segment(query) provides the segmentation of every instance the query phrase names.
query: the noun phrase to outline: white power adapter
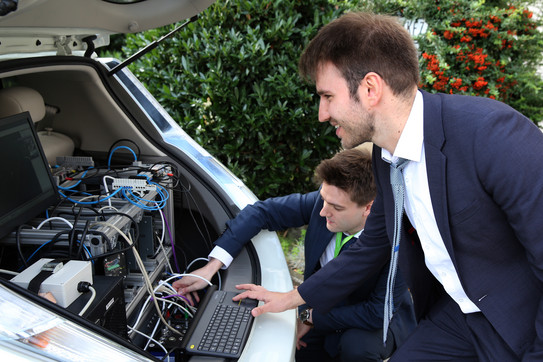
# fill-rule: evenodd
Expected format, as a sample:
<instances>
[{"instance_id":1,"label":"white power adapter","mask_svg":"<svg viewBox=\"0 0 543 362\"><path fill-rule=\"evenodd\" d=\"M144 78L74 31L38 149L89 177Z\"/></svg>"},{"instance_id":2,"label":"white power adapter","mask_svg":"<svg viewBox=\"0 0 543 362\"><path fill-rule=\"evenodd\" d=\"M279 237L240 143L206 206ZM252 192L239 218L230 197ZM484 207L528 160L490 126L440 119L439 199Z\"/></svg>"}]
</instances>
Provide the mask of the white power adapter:
<instances>
[{"instance_id":1,"label":"white power adapter","mask_svg":"<svg viewBox=\"0 0 543 362\"><path fill-rule=\"evenodd\" d=\"M44 293L49 292L53 295L59 305L63 307L67 307L82 294L77 290L78 282L84 282L93 283L91 261L70 260L41 283L40 292ZM23 288L28 288L30 281L38 274L42 271L42 267L54 259L42 258L19 274L10 280Z\"/></svg>"}]
</instances>

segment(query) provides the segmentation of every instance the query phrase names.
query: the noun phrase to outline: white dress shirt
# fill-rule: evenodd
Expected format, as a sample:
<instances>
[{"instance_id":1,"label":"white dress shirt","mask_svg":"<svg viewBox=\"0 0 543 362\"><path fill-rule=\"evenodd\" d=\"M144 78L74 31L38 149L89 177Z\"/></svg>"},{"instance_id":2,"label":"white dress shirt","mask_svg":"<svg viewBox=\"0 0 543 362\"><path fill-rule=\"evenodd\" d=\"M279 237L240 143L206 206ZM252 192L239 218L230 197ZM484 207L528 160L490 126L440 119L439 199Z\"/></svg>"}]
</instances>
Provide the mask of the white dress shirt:
<instances>
[{"instance_id":1,"label":"white dress shirt","mask_svg":"<svg viewBox=\"0 0 543 362\"><path fill-rule=\"evenodd\" d=\"M223 263L225 265L220 269L225 269L229 267L233 260L233 258L226 250L219 246L215 246L212 250L208 256L208 261L211 257L217 259Z\"/></svg>"},{"instance_id":2,"label":"white dress shirt","mask_svg":"<svg viewBox=\"0 0 543 362\"><path fill-rule=\"evenodd\" d=\"M409 116L393 155L386 150L382 149L382 159L389 163L395 161L400 157L411 161L405 167L403 171L405 186L405 211L411 223L417 231L425 256L425 264L451 297L456 301L464 313L479 312L479 308L468 298L461 284L457 273L439 231L432 206L428 182L423 139L424 139L423 119L423 99L420 90L416 96Z\"/></svg>"}]
</instances>

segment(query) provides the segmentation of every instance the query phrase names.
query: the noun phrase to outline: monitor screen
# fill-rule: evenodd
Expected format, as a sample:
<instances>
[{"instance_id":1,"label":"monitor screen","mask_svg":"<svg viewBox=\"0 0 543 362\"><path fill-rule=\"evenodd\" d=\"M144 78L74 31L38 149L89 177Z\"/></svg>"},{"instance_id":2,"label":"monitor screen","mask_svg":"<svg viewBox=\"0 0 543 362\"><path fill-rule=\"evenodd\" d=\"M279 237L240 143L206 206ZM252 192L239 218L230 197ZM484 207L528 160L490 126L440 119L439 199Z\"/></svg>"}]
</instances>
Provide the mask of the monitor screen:
<instances>
[{"instance_id":1,"label":"monitor screen","mask_svg":"<svg viewBox=\"0 0 543 362\"><path fill-rule=\"evenodd\" d=\"M0 224L0 238L10 233L19 225L24 223L41 213L45 212L46 208L56 203L59 198L57 187L51 175L50 168L42 148L29 113L25 112L0 119Z\"/></svg>"}]
</instances>

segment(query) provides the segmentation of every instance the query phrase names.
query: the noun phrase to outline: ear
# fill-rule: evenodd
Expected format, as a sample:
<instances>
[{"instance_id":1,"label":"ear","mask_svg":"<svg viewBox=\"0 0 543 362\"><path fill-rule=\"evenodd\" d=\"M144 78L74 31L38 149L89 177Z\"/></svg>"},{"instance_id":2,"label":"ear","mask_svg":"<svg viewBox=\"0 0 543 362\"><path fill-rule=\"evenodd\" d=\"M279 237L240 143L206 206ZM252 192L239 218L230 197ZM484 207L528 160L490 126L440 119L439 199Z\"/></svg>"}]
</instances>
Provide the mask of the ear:
<instances>
[{"instance_id":1,"label":"ear","mask_svg":"<svg viewBox=\"0 0 543 362\"><path fill-rule=\"evenodd\" d=\"M373 204L373 200L371 201L365 206L364 215L366 217L370 214L371 208Z\"/></svg>"},{"instance_id":2,"label":"ear","mask_svg":"<svg viewBox=\"0 0 543 362\"><path fill-rule=\"evenodd\" d=\"M377 73L373 72L368 72L364 78L361 83L361 87L366 103L369 107L375 107L380 101L383 94L383 89L385 85L384 80Z\"/></svg>"}]
</instances>

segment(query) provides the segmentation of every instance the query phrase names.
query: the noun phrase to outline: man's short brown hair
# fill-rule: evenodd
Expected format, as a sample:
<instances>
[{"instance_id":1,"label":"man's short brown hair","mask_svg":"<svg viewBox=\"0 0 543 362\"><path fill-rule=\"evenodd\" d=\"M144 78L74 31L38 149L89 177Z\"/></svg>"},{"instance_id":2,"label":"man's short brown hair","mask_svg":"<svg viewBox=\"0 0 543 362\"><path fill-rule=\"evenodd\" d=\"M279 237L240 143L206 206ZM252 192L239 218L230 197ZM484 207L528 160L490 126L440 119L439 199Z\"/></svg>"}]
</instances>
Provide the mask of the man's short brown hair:
<instances>
[{"instance_id":1,"label":"man's short brown hair","mask_svg":"<svg viewBox=\"0 0 543 362\"><path fill-rule=\"evenodd\" d=\"M373 176L371 155L368 151L358 148L354 148L339 152L333 158L322 161L317 167L315 171L315 181L319 184L325 182L329 185L335 186L349 194L351 200L360 206L366 205L376 197L376 188Z\"/></svg>"},{"instance_id":2,"label":"man's short brown hair","mask_svg":"<svg viewBox=\"0 0 543 362\"><path fill-rule=\"evenodd\" d=\"M409 96L414 87L419 85L419 69L417 49L411 36L395 17L361 12L347 13L325 25L311 41L302 54L299 64L300 75L307 81L315 82L315 78L320 66L330 62L337 67L348 84L351 97L358 100L357 89L367 73L374 72L380 75L396 96Z\"/></svg>"}]
</instances>

